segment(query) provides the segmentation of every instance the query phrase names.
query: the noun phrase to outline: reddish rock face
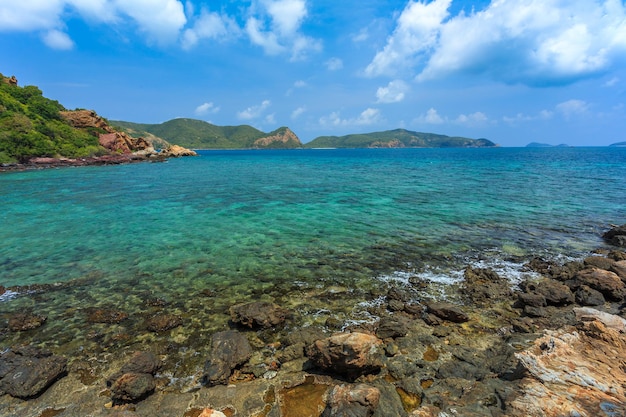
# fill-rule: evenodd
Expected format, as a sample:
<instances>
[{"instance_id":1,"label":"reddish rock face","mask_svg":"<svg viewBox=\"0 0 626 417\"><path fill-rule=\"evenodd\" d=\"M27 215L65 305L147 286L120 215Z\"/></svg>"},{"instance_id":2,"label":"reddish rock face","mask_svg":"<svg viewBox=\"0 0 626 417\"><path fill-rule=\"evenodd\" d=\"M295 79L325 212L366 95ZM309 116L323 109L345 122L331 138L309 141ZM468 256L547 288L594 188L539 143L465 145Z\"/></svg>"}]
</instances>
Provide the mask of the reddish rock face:
<instances>
[{"instance_id":1,"label":"reddish rock face","mask_svg":"<svg viewBox=\"0 0 626 417\"><path fill-rule=\"evenodd\" d=\"M551 332L536 341L532 348L516 355L521 363L531 376L524 379L521 384L521 390L507 406L507 415L515 416L539 415L548 417L570 415L587 415L592 416L608 415L603 410L610 409L614 415L626 415L626 395L621 388L626 384L626 376L620 365L626 355L626 335L615 328L615 322L619 322L619 327L624 328L624 319L589 308L581 309L578 331L572 328Z\"/></svg>"}]
</instances>

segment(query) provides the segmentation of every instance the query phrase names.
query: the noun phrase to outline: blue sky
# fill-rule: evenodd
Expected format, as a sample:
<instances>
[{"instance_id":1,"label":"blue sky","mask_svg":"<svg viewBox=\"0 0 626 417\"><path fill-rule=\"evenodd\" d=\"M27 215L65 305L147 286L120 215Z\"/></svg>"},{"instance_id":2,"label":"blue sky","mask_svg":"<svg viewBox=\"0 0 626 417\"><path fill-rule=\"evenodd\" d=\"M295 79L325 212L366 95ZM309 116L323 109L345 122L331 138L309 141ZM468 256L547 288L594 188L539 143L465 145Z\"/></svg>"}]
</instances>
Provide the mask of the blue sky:
<instances>
[{"instance_id":1,"label":"blue sky","mask_svg":"<svg viewBox=\"0 0 626 417\"><path fill-rule=\"evenodd\" d=\"M155 124L179 117L197 118L219 125L249 124L266 132L287 125L306 143L318 136L389 130L397 128L478 138L485 137L504 146L523 146L530 142L598 146L626 140L626 5L624 0L435 0L431 1L327 0L211 0L0 0L0 73L17 76L20 85L36 85L68 108L92 108L105 118Z\"/></svg>"}]
</instances>

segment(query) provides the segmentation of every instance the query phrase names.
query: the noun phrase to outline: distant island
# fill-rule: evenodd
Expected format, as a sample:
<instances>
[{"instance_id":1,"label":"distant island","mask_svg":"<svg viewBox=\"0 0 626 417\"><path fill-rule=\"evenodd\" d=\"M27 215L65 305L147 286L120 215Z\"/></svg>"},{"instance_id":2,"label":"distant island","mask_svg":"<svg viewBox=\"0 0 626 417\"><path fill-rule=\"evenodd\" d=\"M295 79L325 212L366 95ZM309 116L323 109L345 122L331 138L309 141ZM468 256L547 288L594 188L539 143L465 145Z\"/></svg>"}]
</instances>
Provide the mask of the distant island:
<instances>
[{"instance_id":1,"label":"distant island","mask_svg":"<svg viewBox=\"0 0 626 417\"><path fill-rule=\"evenodd\" d=\"M431 133L422 133L399 129L387 131L341 136L325 136L319 137L305 144L287 127L282 127L274 131L266 133L247 125L237 126L219 126L199 120L184 118L178 118L159 124L143 124L121 121L110 122L131 135L138 135L148 137L153 135L164 139L171 143L193 149L269 149L320 148L410 148L475 147L496 147L496 144L486 139L472 139L461 137L452 137Z\"/></svg>"},{"instance_id":2,"label":"distant island","mask_svg":"<svg viewBox=\"0 0 626 417\"><path fill-rule=\"evenodd\" d=\"M570 147L569 145L565 144L553 145L544 143L532 142L528 144L527 143L526 147Z\"/></svg>"},{"instance_id":3,"label":"distant island","mask_svg":"<svg viewBox=\"0 0 626 417\"><path fill-rule=\"evenodd\" d=\"M615 147L626 147L626 141L622 142L618 142L610 145L608 146Z\"/></svg>"}]
</instances>

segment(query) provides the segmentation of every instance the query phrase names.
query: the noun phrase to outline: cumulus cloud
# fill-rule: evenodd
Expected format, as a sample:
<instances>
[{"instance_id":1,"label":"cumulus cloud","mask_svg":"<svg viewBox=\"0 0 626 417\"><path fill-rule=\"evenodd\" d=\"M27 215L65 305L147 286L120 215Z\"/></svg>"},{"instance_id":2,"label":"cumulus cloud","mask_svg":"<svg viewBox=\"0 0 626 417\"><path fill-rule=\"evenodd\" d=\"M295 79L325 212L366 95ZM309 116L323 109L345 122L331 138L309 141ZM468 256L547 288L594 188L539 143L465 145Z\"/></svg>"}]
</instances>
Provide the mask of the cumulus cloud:
<instances>
[{"instance_id":1,"label":"cumulus cloud","mask_svg":"<svg viewBox=\"0 0 626 417\"><path fill-rule=\"evenodd\" d=\"M394 74L401 70L413 72L420 81L439 78L456 73L485 75L502 82L539 86L571 83L583 78L597 75L609 70L626 51L626 5L617 0L573 0L566 2L559 0L494 0L484 10L453 16L449 15L450 0L435 0L427 4L422 1L410 1L399 17L394 32L390 35L384 48L377 53L364 72L369 76Z\"/></svg>"},{"instance_id":2,"label":"cumulus cloud","mask_svg":"<svg viewBox=\"0 0 626 417\"><path fill-rule=\"evenodd\" d=\"M197 107L195 110L195 114L198 115L214 114L220 111L220 107L219 106L215 106L213 102L205 102Z\"/></svg>"},{"instance_id":3,"label":"cumulus cloud","mask_svg":"<svg viewBox=\"0 0 626 417\"><path fill-rule=\"evenodd\" d=\"M269 100L264 100L261 104L248 107L248 108L242 111L237 113L238 118L242 120L248 120L257 119L263 115L264 111L270 107L271 103Z\"/></svg>"},{"instance_id":4,"label":"cumulus cloud","mask_svg":"<svg viewBox=\"0 0 626 417\"><path fill-rule=\"evenodd\" d=\"M357 118L342 119L339 112L334 112L327 116L321 117L319 120L321 126L341 126L345 127L350 126L354 126L371 125L382 121L382 117L380 111L374 108L367 108Z\"/></svg>"},{"instance_id":5,"label":"cumulus cloud","mask_svg":"<svg viewBox=\"0 0 626 417\"><path fill-rule=\"evenodd\" d=\"M325 64L328 70L331 71L335 71L339 70L343 68L343 61L338 58L334 57L328 60L327 60Z\"/></svg>"},{"instance_id":6,"label":"cumulus cloud","mask_svg":"<svg viewBox=\"0 0 626 417\"><path fill-rule=\"evenodd\" d=\"M572 99L567 101L560 103L556 105L556 110L560 113L567 119L580 115L587 113L589 106L587 102L580 100Z\"/></svg>"},{"instance_id":7,"label":"cumulus cloud","mask_svg":"<svg viewBox=\"0 0 626 417\"><path fill-rule=\"evenodd\" d=\"M49 47L53 49L62 50L68 50L73 49L74 43L70 37L65 33L58 30L51 30L43 35L43 39L44 43Z\"/></svg>"},{"instance_id":8,"label":"cumulus cloud","mask_svg":"<svg viewBox=\"0 0 626 417\"><path fill-rule=\"evenodd\" d=\"M431 107L426 113L421 115L416 118L414 122L424 124L443 124L446 120L441 116L439 114L437 110Z\"/></svg>"},{"instance_id":9,"label":"cumulus cloud","mask_svg":"<svg viewBox=\"0 0 626 417\"><path fill-rule=\"evenodd\" d=\"M252 7L252 16L246 21L245 28L251 42L261 47L268 55L275 55L287 52L291 53L291 60L300 60L306 58L310 52L316 52L321 50L321 41L304 35L300 31L301 26L308 14L305 0L257 0Z\"/></svg>"},{"instance_id":10,"label":"cumulus cloud","mask_svg":"<svg viewBox=\"0 0 626 417\"><path fill-rule=\"evenodd\" d=\"M296 119L300 116L306 111L306 107L297 107L291 114L291 118L295 120Z\"/></svg>"},{"instance_id":11,"label":"cumulus cloud","mask_svg":"<svg viewBox=\"0 0 626 417\"><path fill-rule=\"evenodd\" d=\"M484 125L489 121L488 117L482 112L476 112L468 115L462 114L457 117L455 121L456 123L471 126Z\"/></svg>"},{"instance_id":12,"label":"cumulus cloud","mask_svg":"<svg viewBox=\"0 0 626 417\"><path fill-rule=\"evenodd\" d=\"M530 115L522 113L518 113L514 116L503 116L502 119L503 121L511 124L515 124L521 122L528 122L540 120L548 120L552 118L554 113L551 111L543 109L538 114L534 115Z\"/></svg>"},{"instance_id":13,"label":"cumulus cloud","mask_svg":"<svg viewBox=\"0 0 626 417\"><path fill-rule=\"evenodd\" d=\"M395 80L390 82L386 87L382 87L378 88L376 95L378 103L392 103L399 102L403 100L407 91L409 90L409 86L405 82L401 80Z\"/></svg>"},{"instance_id":14,"label":"cumulus cloud","mask_svg":"<svg viewBox=\"0 0 626 417\"><path fill-rule=\"evenodd\" d=\"M238 36L241 31L235 20L228 16L205 10L203 10L200 15L195 21L192 27L184 31L181 42L184 49L192 49L201 39L208 39L221 41Z\"/></svg>"},{"instance_id":15,"label":"cumulus cloud","mask_svg":"<svg viewBox=\"0 0 626 417\"><path fill-rule=\"evenodd\" d=\"M61 45L69 45L69 35L61 31L64 27L63 19L67 16L76 15L90 22L126 25L130 22L134 23L141 33L145 34L149 41L163 44L176 41L181 30L186 23L186 19L182 3L178 0L137 0L133 1L111 0L31 0L18 2L3 2L0 6L0 31L37 31L41 30L50 31L42 37L49 47L57 48Z\"/></svg>"}]
</instances>

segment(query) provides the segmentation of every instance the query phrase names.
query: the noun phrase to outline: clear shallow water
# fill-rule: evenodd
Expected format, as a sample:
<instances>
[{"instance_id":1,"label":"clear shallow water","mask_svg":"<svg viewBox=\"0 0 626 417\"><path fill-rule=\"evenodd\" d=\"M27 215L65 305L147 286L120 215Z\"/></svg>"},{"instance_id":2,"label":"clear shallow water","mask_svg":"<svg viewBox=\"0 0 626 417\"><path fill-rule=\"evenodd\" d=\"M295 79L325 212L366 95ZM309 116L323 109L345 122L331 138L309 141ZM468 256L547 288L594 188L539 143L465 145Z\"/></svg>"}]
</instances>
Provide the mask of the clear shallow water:
<instances>
[{"instance_id":1,"label":"clear shallow water","mask_svg":"<svg viewBox=\"0 0 626 417\"><path fill-rule=\"evenodd\" d=\"M86 339L83 310L96 306L120 309L134 316L152 313L145 300L165 298L169 311L186 317L193 325L180 335L181 344L194 332L201 333L224 324L224 311L234 302L265 298L293 307L303 315L334 309L347 317L354 312L346 302L336 305L319 294L348 293L354 304L378 297L382 282L410 273L445 284L459 280L459 272L469 263L498 267L513 280L519 279L519 265L534 255L548 257L581 256L603 244L599 236L612 224L626 223L626 148L501 148L493 149L409 149L249 151L206 151L196 158L173 159L168 162L8 173L0 174L0 286L62 283L57 291L1 299L0 312L5 317L19 308L43 311L49 318L45 326L34 333L43 344L84 343ZM139 331L142 319L120 324L119 332ZM199 295L208 291L219 296L206 298Z\"/></svg>"}]
</instances>

